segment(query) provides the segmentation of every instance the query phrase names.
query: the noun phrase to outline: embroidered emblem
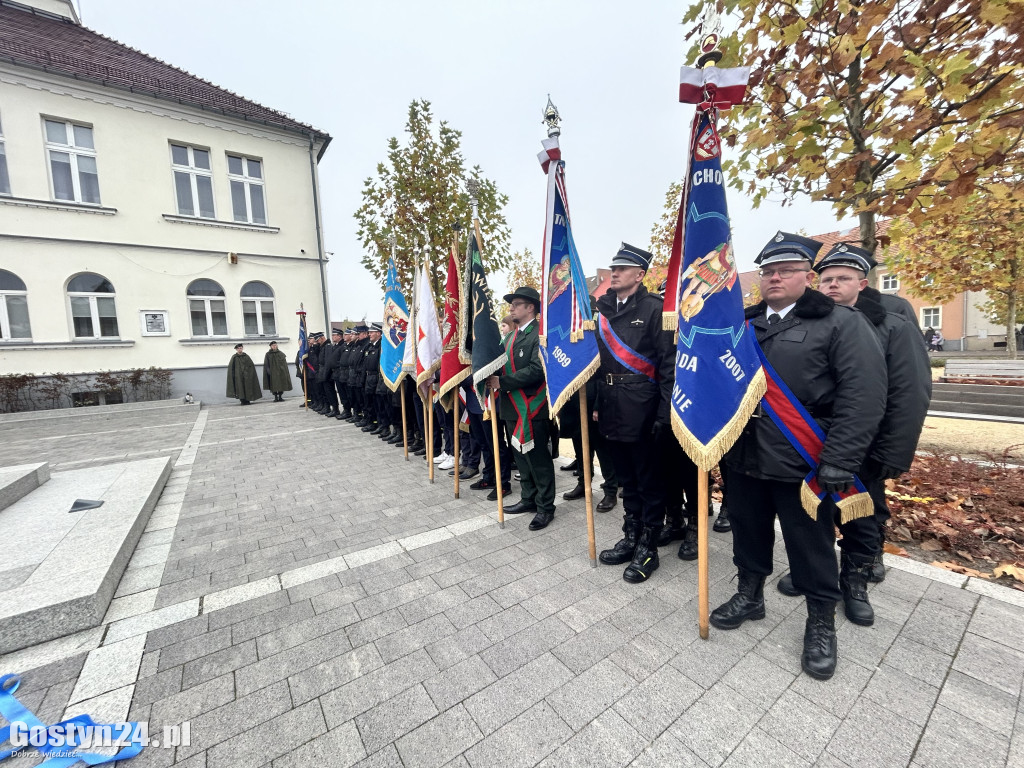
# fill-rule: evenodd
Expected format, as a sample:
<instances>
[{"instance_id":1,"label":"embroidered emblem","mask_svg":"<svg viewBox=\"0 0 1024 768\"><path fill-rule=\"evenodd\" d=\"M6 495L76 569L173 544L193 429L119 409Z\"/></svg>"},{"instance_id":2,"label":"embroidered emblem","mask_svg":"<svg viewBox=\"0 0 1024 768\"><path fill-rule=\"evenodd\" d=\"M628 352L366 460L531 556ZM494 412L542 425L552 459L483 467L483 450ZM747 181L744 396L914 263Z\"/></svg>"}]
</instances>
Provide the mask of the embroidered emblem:
<instances>
[{"instance_id":1,"label":"embroidered emblem","mask_svg":"<svg viewBox=\"0 0 1024 768\"><path fill-rule=\"evenodd\" d=\"M774 239L776 243L777 242L782 242L784 239L784 235L780 232L779 232Z\"/></svg>"},{"instance_id":2,"label":"embroidered emblem","mask_svg":"<svg viewBox=\"0 0 1024 768\"><path fill-rule=\"evenodd\" d=\"M519 357L522 358L524 354L524 352L525 351L521 350L519 352Z\"/></svg>"},{"instance_id":3,"label":"embroidered emblem","mask_svg":"<svg viewBox=\"0 0 1024 768\"><path fill-rule=\"evenodd\" d=\"M841 244L835 249L839 252L847 252L848 248L846 244Z\"/></svg>"},{"instance_id":4,"label":"embroidered emblem","mask_svg":"<svg viewBox=\"0 0 1024 768\"><path fill-rule=\"evenodd\" d=\"M641 319L636 319L630 323L630 325L637 326L643 326L645 322Z\"/></svg>"}]
</instances>

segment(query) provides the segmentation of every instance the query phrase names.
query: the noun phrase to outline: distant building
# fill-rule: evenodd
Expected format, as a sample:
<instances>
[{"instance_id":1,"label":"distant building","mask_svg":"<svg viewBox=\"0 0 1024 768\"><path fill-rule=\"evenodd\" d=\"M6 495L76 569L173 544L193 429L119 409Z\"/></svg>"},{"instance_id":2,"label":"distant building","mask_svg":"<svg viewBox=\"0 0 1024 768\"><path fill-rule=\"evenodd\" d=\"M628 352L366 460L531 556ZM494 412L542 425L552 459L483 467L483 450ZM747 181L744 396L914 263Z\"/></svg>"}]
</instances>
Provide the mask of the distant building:
<instances>
[{"instance_id":1,"label":"distant building","mask_svg":"<svg viewBox=\"0 0 1024 768\"><path fill-rule=\"evenodd\" d=\"M189 391L207 401L224 399L224 372L234 344L244 342L258 366L271 339L291 358L297 349L297 310L303 302L310 330L324 330L326 299L317 166L332 138L326 133L239 96L81 26L71 0L0 0L0 374L57 372L82 374L156 366L174 372L173 395Z\"/></svg>"}]
</instances>

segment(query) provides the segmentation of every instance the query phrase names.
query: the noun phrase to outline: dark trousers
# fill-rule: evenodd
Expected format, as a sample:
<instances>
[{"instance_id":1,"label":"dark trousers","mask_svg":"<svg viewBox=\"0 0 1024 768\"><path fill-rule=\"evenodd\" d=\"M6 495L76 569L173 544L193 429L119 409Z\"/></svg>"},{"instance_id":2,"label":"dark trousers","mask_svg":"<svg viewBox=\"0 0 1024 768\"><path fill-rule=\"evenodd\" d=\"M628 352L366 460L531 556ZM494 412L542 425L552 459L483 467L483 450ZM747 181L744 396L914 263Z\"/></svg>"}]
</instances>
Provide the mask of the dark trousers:
<instances>
[{"instance_id":1,"label":"dark trousers","mask_svg":"<svg viewBox=\"0 0 1024 768\"><path fill-rule=\"evenodd\" d=\"M478 446L483 465L482 470L482 479L487 482L495 482L495 476L492 423L483 419L483 415L470 412L469 417L470 431L474 444ZM500 476L502 484L510 483L512 459L507 445L503 438L504 425L499 422L499 450Z\"/></svg>"},{"instance_id":2,"label":"dark trousers","mask_svg":"<svg viewBox=\"0 0 1024 768\"><path fill-rule=\"evenodd\" d=\"M377 416L376 409L376 397L373 391L364 389L362 394L363 404L364 418L368 421L372 422L376 420Z\"/></svg>"},{"instance_id":3,"label":"dark trousers","mask_svg":"<svg viewBox=\"0 0 1024 768\"><path fill-rule=\"evenodd\" d=\"M517 450L510 449L521 477L521 501L535 504L540 512L554 513L555 479L553 462L549 448L550 435L549 420L545 417L531 421L534 441L534 447L524 454ZM507 428L514 429L514 422L506 421Z\"/></svg>"},{"instance_id":4,"label":"dark trousers","mask_svg":"<svg viewBox=\"0 0 1024 768\"><path fill-rule=\"evenodd\" d=\"M392 409L391 402L392 398L391 394L376 394L375 398L376 412L378 424L382 425L389 428L394 423L391 411Z\"/></svg>"},{"instance_id":5,"label":"dark trousers","mask_svg":"<svg viewBox=\"0 0 1024 768\"><path fill-rule=\"evenodd\" d=\"M442 451L450 456L454 454L453 422L454 416L454 410L446 412L441 404L438 402L434 404L434 411L435 423L441 436L442 442Z\"/></svg>"},{"instance_id":6,"label":"dark trousers","mask_svg":"<svg viewBox=\"0 0 1024 768\"><path fill-rule=\"evenodd\" d=\"M666 510L670 517L676 518L682 516L685 503L687 517L697 515L698 491L698 469L683 449L674 435L668 434L663 440L660 454L662 463L662 474L664 478L666 499Z\"/></svg>"},{"instance_id":7,"label":"dark trousers","mask_svg":"<svg viewBox=\"0 0 1024 768\"><path fill-rule=\"evenodd\" d=\"M801 483L758 479L730 467L728 474L730 519L732 524L734 560L736 566L762 576L769 576L773 570L774 520L778 515L787 551L794 587L808 598L835 602L842 598L838 585L839 574L834 549L835 538L833 520L826 504L820 507L815 521L802 508L800 497Z\"/></svg>"},{"instance_id":8,"label":"dark trousers","mask_svg":"<svg viewBox=\"0 0 1024 768\"><path fill-rule=\"evenodd\" d=\"M623 506L626 518L639 522L644 526L660 528L663 524L665 511L665 495L658 448L652 438L635 442L606 441L618 483L623 488Z\"/></svg>"},{"instance_id":9,"label":"dark trousers","mask_svg":"<svg viewBox=\"0 0 1024 768\"><path fill-rule=\"evenodd\" d=\"M605 442L595 424L591 422L593 426L589 429L590 451L589 460L593 474L593 457L596 452L602 471L603 480L600 486L606 494L617 494L618 484L614 462ZM576 429L571 437L576 459L580 461L583 453L582 442L582 433ZM582 480L582 465L579 472Z\"/></svg>"},{"instance_id":10,"label":"dark trousers","mask_svg":"<svg viewBox=\"0 0 1024 768\"><path fill-rule=\"evenodd\" d=\"M884 542L884 530L890 514L885 498L885 486L882 478L874 478L861 474L860 478L865 484L873 503L874 513L869 516L856 519L844 524L840 524L837 509L835 521L843 535L839 543L841 550L861 566L881 552Z\"/></svg>"}]
</instances>

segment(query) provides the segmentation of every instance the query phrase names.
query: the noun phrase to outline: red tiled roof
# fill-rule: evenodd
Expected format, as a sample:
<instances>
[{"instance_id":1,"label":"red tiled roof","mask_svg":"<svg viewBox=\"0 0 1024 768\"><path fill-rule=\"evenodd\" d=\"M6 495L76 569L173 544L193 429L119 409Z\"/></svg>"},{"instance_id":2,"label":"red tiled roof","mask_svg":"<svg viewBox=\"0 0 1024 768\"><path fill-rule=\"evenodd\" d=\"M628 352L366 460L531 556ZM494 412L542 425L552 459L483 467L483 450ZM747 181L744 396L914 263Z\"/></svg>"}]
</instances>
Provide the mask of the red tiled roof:
<instances>
[{"instance_id":1,"label":"red tiled roof","mask_svg":"<svg viewBox=\"0 0 1024 768\"><path fill-rule=\"evenodd\" d=\"M307 136L312 133L329 143L330 135L309 125L297 121L280 112L265 107L139 51L72 22L21 6L12 6L0 2L0 60L16 65L195 107L245 121L268 125Z\"/></svg>"},{"instance_id":2,"label":"red tiled roof","mask_svg":"<svg viewBox=\"0 0 1024 768\"><path fill-rule=\"evenodd\" d=\"M823 255L837 243L846 243L859 246L860 242L859 226L848 229L820 234L810 235L813 239L823 242L823 246L818 254ZM878 242L876 246L876 255L887 241L886 235L891 219L877 219L876 224L876 238Z\"/></svg>"}]
</instances>

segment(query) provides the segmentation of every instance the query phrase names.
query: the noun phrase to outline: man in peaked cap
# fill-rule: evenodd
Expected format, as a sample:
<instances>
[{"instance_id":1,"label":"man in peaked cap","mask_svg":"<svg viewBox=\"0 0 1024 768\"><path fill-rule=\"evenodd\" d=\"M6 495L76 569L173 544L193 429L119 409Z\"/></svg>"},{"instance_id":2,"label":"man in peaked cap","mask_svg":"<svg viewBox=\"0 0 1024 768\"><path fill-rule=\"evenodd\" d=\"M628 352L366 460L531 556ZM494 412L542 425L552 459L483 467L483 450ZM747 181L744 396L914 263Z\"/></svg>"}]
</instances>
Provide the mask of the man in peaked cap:
<instances>
[{"instance_id":1,"label":"man in peaked cap","mask_svg":"<svg viewBox=\"0 0 1024 768\"><path fill-rule=\"evenodd\" d=\"M306 379L311 405L311 409L321 414L325 413L326 401L323 395L323 388L318 380L318 376L322 359L321 341L324 337L324 333L316 331L308 335L309 346L308 346Z\"/></svg>"},{"instance_id":2,"label":"man in peaked cap","mask_svg":"<svg viewBox=\"0 0 1024 768\"><path fill-rule=\"evenodd\" d=\"M770 366L826 434L817 469L817 481L826 493L841 493L851 486L864 460L885 409L886 385L883 351L861 314L811 289L814 274L810 269L821 242L780 231L759 254L761 302L744 313ZM773 570L774 519L780 519L795 588L806 597L807 614L801 663L806 674L824 681L834 675L837 659L834 607L841 597L834 547L835 533L829 501L820 504L813 519L801 504L801 485L810 468L767 411L759 408L725 458L728 471L726 481L733 534L733 559L739 574L737 594L710 614L711 624L722 630L735 629L745 621L765 618L764 583Z\"/></svg>"},{"instance_id":3,"label":"man in peaked cap","mask_svg":"<svg viewBox=\"0 0 1024 768\"><path fill-rule=\"evenodd\" d=\"M504 507L505 514L536 513L529 526L530 530L541 530L550 523L554 515L555 473L549 446L550 430L545 375L539 352L539 338L537 318L541 305L540 295L535 288L521 287L503 298L511 307L510 313L517 326L503 341L509 358L500 374L488 378L492 391L500 391L499 412L512 434L512 453L521 477L521 500L516 504Z\"/></svg>"},{"instance_id":4,"label":"man in peaked cap","mask_svg":"<svg viewBox=\"0 0 1024 768\"><path fill-rule=\"evenodd\" d=\"M624 242L611 262L610 290L597 300L597 319L600 366L597 376L597 393L592 414L610 454L618 483L623 490L624 536L613 547L600 553L600 562L611 565L629 564L622 574L625 582L643 583L660 565L657 548L665 513L665 492L659 457L671 435L669 406L674 379L675 350L672 331L662 330L662 301L642 284L653 255Z\"/></svg>"},{"instance_id":5,"label":"man in peaked cap","mask_svg":"<svg viewBox=\"0 0 1024 768\"><path fill-rule=\"evenodd\" d=\"M353 415L350 421L360 428L366 425L364 408L363 389L365 377L362 367L365 348L369 345L368 334L368 327L361 323L354 327L355 341L351 354L348 381L353 397Z\"/></svg>"},{"instance_id":6,"label":"man in peaked cap","mask_svg":"<svg viewBox=\"0 0 1024 768\"><path fill-rule=\"evenodd\" d=\"M874 506L874 515L855 519L842 524L840 584L846 615L851 622L865 626L873 625L874 613L868 599L867 581L883 581L885 573L882 557L885 525L889 517L884 485L885 479L896 477L910 468L930 401L931 377L927 353L923 350L917 328L898 313L886 310L879 300L882 294L868 286L867 275L876 264L869 251L840 242L813 268L819 275L819 290L840 305L857 308L869 322L883 348L887 377L887 393L885 414L858 475L867 487ZM793 596L798 594L789 575L779 581L778 590Z\"/></svg>"},{"instance_id":7,"label":"man in peaked cap","mask_svg":"<svg viewBox=\"0 0 1024 768\"><path fill-rule=\"evenodd\" d=\"M363 396L364 402L364 411L368 414L365 419L367 423L362 427L362 431L375 435L379 434L383 426L381 422L381 415L378 411L377 389L380 378L380 366L382 326L376 323L372 323L368 326L368 337L369 343L365 349L363 358L364 384Z\"/></svg>"},{"instance_id":8,"label":"man in peaked cap","mask_svg":"<svg viewBox=\"0 0 1024 768\"><path fill-rule=\"evenodd\" d=\"M337 391L335 376L340 364L340 359L343 348L342 342L343 334L342 329L332 327L330 343L323 346L321 367L318 376L324 391L328 409L327 416L336 417L340 415L339 403L341 393Z\"/></svg>"}]
</instances>

